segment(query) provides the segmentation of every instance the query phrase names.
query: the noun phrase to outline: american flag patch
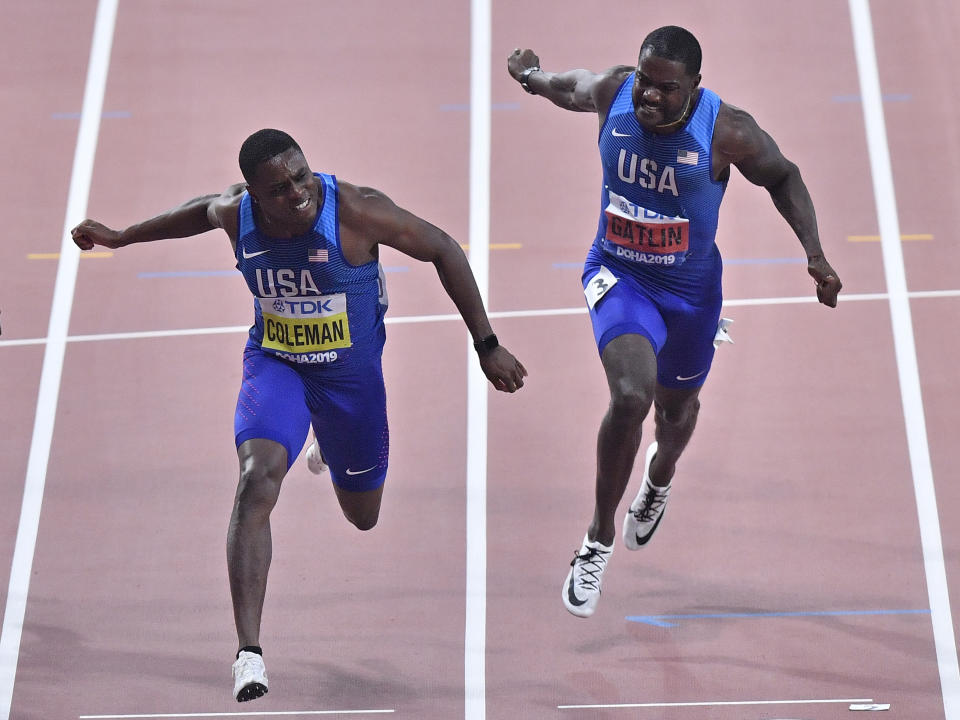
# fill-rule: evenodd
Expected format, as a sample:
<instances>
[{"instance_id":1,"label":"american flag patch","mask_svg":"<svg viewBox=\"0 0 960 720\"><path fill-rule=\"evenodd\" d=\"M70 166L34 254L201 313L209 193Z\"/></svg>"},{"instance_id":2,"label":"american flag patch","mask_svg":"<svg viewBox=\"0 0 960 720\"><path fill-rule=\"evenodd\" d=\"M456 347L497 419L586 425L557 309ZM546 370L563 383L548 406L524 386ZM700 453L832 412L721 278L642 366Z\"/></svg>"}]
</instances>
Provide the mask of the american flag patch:
<instances>
[{"instance_id":1,"label":"american flag patch","mask_svg":"<svg viewBox=\"0 0 960 720\"><path fill-rule=\"evenodd\" d=\"M677 154L677 162L681 164L692 165L698 165L698 152L694 151L689 151L680 149Z\"/></svg>"},{"instance_id":2,"label":"american flag patch","mask_svg":"<svg viewBox=\"0 0 960 720\"><path fill-rule=\"evenodd\" d=\"M310 249L308 252L308 262L328 262L329 258L329 251L326 249Z\"/></svg>"}]
</instances>

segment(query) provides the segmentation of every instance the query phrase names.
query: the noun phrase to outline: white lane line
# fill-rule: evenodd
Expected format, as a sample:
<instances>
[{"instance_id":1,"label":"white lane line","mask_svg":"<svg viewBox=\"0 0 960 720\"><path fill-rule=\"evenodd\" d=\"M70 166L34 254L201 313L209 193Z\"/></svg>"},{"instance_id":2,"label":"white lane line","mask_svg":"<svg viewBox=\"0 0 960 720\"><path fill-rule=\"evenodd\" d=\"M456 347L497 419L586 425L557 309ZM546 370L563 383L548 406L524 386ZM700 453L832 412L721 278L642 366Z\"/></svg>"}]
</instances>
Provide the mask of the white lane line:
<instances>
[{"instance_id":1,"label":"white lane line","mask_svg":"<svg viewBox=\"0 0 960 720\"><path fill-rule=\"evenodd\" d=\"M467 404L466 555L464 681L464 720L485 720L485 705L487 526L487 446L488 398L487 381L480 368L468 335L467 350ZM491 0L472 0L470 25L471 41L470 170L469 259L484 305L488 308L489 270L491 96Z\"/></svg>"},{"instance_id":2,"label":"white lane line","mask_svg":"<svg viewBox=\"0 0 960 720\"><path fill-rule=\"evenodd\" d=\"M0 640L0 720L9 719L20 648L28 592L59 393L68 330L80 253L70 237L70 230L86 213L113 37L118 0L100 0L97 9L80 121L67 202L61 246L38 394L36 414L27 466L21 511L15 544Z\"/></svg>"},{"instance_id":3,"label":"white lane line","mask_svg":"<svg viewBox=\"0 0 960 720\"><path fill-rule=\"evenodd\" d=\"M138 714L88 715L79 715L77 720L117 720L175 718L233 718L256 717L294 717L317 716L388 714L395 713L395 709L372 709L370 710L326 710L304 711L259 711L218 713L214 712L184 713Z\"/></svg>"},{"instance_id":4,"label":"white lane line","mask_svg":"<svg viewBox=\"0 0 960 720\"><path fill-rule=\"evenodd\" d=\"M870 10L868 0L850 0L849 5L852 22L863 109L888 293L905 426L916 500L932 624L946 720L960 720L960 677L935 493L907 285L904 266L896 201L882 101Z\"/></svg>"},{"instance_id":5,"label":"white lane line","mask_svg":"<svg viewBox=\"0 0 960 720\"><path fill-rule=\"evenodd\" d=\"M873 703L872 699L857 698L853 699L815 699L793 700L761 700L727 701L677 702L647 703L619 704L562 705L556 706L560 709L620 709L643 708L694 707L745 706L770 705L830 704Z\"/></svg>"},{"instance_id":6,"label":"white lane line","mask_svg":"<svg viewBox=\"0 0 960 720\"><path fill-rule=\"evenodd\" d=\"M66 342L89 342L205 335L247 333L249 325L200 328L79 335L66 337ZM516 319L586 314L586 307L574 307L534 310L500 311L487 313L491 319L509 318ZM811 296L740 299L724 300L723 307L764 306L817 303L816 297ZM386 317L385 324L408 324L462 321L460 314L436 314L438 315ZM937 291L912 291L907 296L915 299L960 297L960 290L941 290ZM886 293L841 294L841 301L845 303L854 302L888 300L890 296ZM47 343L46 337L0 341L0 348L5 347L40 345Z\"/></svg>"}]
</instances>

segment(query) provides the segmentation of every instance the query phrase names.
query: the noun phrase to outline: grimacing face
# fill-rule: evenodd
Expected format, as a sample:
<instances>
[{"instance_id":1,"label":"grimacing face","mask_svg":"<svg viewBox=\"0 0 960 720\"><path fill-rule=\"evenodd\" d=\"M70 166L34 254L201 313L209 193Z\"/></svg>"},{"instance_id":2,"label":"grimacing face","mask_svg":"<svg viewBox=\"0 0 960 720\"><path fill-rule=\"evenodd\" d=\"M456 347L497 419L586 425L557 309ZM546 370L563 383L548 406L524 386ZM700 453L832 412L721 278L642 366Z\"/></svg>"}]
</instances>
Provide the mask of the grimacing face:
<instances>
[{"instance_id":1,"label":"grimacing face","mask_svg":"<svg viewBox=\"0 0 960 720\"><path fill-rule=\"evenodd\" d=\"M305 232L312 226L319 208L320 196L319 186L302 152L295 148L291 148L261 163L257 168L255 175L248 184L248 190L256 201L265 219L271 226L293 234Z\"/></svg>"},{"instance_id":2,"label":"grimacing face","mask_svg":"<svg viewBox=\"0 0 960 720\"><path fill-rule=\"evenodd\" d=\"M672 132L677 126L663 128L660 126L669 126L682 118L691 105L695 102L701 75L688 75L683 62L670 60L654 55L652 50L648 47L641 52L635 73L632 91L632 98L636 116L641 126L654 132L661 131Z\"/></svg>"}]
</instances>

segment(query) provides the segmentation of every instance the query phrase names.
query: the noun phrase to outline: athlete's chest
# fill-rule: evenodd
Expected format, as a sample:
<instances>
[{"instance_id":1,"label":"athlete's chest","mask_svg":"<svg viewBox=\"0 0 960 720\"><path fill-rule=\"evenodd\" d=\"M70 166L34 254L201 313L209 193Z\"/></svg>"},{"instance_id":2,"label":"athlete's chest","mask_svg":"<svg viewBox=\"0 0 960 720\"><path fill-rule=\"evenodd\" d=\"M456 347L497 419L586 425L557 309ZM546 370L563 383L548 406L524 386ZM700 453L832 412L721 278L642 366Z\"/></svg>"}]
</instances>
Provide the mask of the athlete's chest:
<instances>
[{"instance_id":1,"label":"athlete's chest","mask_svg":"<svg viewBox=\"0 0 960 720\"><path fill-rule=\"evenodd\" d=\"M337 248L321 233L315 232L304 237L287 240L269 239L255 232L242 236L237 257L237 266L243 275L251 292L260 298L321 296L327 287L336 283Z\"/></svg>"},{"instance_id":2,"label":"athlete's chest","mask_svg":"<svg viewBox=\"0 0 960 720\"><path fill-rule=\"evenodd\" d=\"M615 117L608 123L598 144L607 182L613 181L623 190L644 190L668 197L677 198L697 192L711 181L710 152L696 139L685 132L669 136L657 136L651 133L637 131L631 132L620 130L620 126L628 128L630 123L621 121L618 126Z\"/></svg>"}]
</instances>

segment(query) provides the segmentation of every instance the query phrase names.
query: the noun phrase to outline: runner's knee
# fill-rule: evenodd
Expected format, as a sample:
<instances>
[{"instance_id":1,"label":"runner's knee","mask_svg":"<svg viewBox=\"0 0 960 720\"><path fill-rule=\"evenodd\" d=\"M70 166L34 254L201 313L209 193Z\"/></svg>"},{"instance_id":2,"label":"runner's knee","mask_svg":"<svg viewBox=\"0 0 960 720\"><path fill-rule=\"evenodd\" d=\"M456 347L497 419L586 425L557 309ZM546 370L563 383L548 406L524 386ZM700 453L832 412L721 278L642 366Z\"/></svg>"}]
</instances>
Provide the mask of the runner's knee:
<instances>
[{"instance_id":1,"label":"runner's knee","mask_svg":"<svg viewBox=\"0 0 960 720\"><path fill-rule=\"evenodd\" d=\"M611 399L610 403L611 411L615 418L624 422L641 423L648 413L653 400L652 388L649 389L630 381L624 381L611 384Z\"/></svg>"},{"instance_id":2,"label":"runner's knee","mask_svg":"<svg viewBox=\"0 0 960 720\"><path fill-rule=\"evenodd\" d=\"M665 404L658 402L655 403L655 409L657 422L662 425L671 425L675 426L682 425L695 421L698 415L701 405L698 397L695 396L685 402L674 404Z\"/></svg>"},{"instance_id":3,"label":"runner's knee","mask_svg":"<svg viewBox=\"0 0 960 720\"><path fill-rule=\"evenodd\" d=\"M356 527L362 531L367 531L375 527L378 521L379 513L379 508L368 511L359 512L343 510L345 517Z\"/></svg>"},{"instance_id":4,"label":"runner's knee","mask_svg":"<svg viewBox=\"0 0 960 720\"><path fill-rule=\"evenodd\" d=\"M248 462L241 471L236 498L236 506L239 511L245 513L259 513L270 514L278 499L283 473L275 468L270 468L265 465L254 462Z\"/></svg>"}]
</instances>

